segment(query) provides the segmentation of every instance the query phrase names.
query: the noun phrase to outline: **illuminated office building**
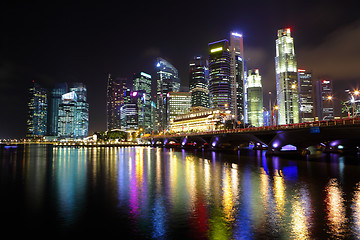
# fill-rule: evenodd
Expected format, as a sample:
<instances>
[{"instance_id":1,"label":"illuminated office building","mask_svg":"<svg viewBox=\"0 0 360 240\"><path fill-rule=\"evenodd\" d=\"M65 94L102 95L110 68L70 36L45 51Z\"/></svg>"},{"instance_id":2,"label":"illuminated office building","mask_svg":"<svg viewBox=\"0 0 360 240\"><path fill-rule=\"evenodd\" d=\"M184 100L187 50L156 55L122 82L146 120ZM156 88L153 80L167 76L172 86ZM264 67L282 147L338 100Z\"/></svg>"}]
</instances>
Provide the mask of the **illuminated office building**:
<instances>
[{"instance_id":1,"label":"illuminated office building","mask_svg":"<svg viewBox=\"0 0 360 240\"><path fill-rule=\"evenodd\" d=\"M154 125L156 131L161 131L167 129L169 125L169 119L167 106L168 106L167 102L168 92L180 92L180 80L178 74L178 70L171 64L167 61L161 58L157 58L156 69L157 67L157 78L156 99L157 111L156 118L155 127Z\"/></svg>"},{"instance_id":2,"label":"illuminated office building","mask_svg":"<svg viewBox=\"0 0 360 240\"><path fill-rule=\"evenodd\" d=\"M167 108L169 112L168 113L167 115L169 116L168 122L170 123L176 116L188 113L190 111L191 103L191 93L187 92L172 92L168 93L168 100L167 104L168 104Z\"/></svg>"},{"instance_id":3,"label":"illuminated office building","mask_svg":"<svg viewBox=\"0 0 360 240\"><path fill-rule=\"evenodd\" d=\"M218 108L223 110L231 108L231 93L230 70L230 54L229 43L227 39L214 42L209 44L209 88L210 94L211 104L213 108Z\"/></svg>"},{"instance_id":4,"label":"illuminated office building","mask_svg":"<svg viewBox=\"0 0 360 240\"><path fill-rule=\"evenodd\" d=\"M62 101L60 105L59 104L58 119L58 136L60 139L71 138L71 139L75 138L75 127L76 125L75 120L76 112L77 96L75 92L69 92L67 93L62 95Z\"/></svg>"},{"instance_id":5,"label":"illuminated office building","mask_svg":"<svg viewBox=\"0 0 360 240\"><path fill-rule=\"evenodd\" d=\"M121 127L121 122L120 109L124 102L123 96L126 89L126 85L127 79L125 78L120 78L122 77L113 78L109 73L108 77L107 86L107 101L106 105L107 109L107 130L120 129Z\"/></svg>"},{"instance_id":6,"label":"illuminated office building","mask_svg":"<svg viewBox=\"0 0 360 240\"><path fill-rule=\"evenodd\" d=\"M246 87L246 72L244 58L243 38L242 34L237 33L233 31L230 35L230 61L231 69L230 67L231 90L231 111L236 117L239 120L247 122L247 116L246 112L247 108Z\"/></svg>"},{"instance_id":7,"label":"illuminated office building","mask_svg":"<svg viewBox=\"0 0 360 240\"><path fill-rule=\"evenodd\" d=\"M27 129L27 137L32 138L41 137L47 135L47 121L48 99L48 95L47 90L38 84L33 81L33 86L29 90L28 110Z\"/></svg>"},{"instance_id":8,"label":"illuminated office building","mask_svg":"<svg viewBox=\"0 0 360 240\"><path fill-rule=\"evenodd\" d=\"M68 92L68 87L67 83L61 83L55 85L50 94L49 104L48 119L48 125L49 123L48 130L48 135L53 136L57 136L58 134L58 117L59 107L62 101L62 95Z\"/></svg>"},{"instance_id":9,"label":"illuminated office building","mask_svg":"<svg viewBox=\"0 0 360 240\"><path fill-rule=\"evenodd\" d=\"M312 74L302 69L298 69L299 81L299 88L300 110L300 114L301 122L311 122L315 120L314 111L313 89L312 78Z\"/></svg>"},{"instance_id":10,"label":"illuminated office building","mask_svg":"<svg viewBox=\"0 0 360 240\"><path fill-rule=\"evenodd\" d=\"M87 90L85 85L81 83L71 83L68 93L62 95L62 101L59 106L58 117L58 137L63 139L66 138L70 138L74 139L83 138L88 136L89 109L87 101Z\"/></svg>"},{"instance_id":11,"label":"illuminated office building","mask_svg":"<svg viewBox=\"0 0 360 240\"><path fill-rule=\"evenodd\" d=\"M133 87L132 90L137 93L137 98L138 122L138 128L143 130L145 134L146 133L151 133L153 127L151 109L151 82L152 76L144 72L140 72L140 73L134 75L133 83Z\"/></svg>"},{"instance_id":12,"label":"illuminated office building","mask_svg":"<svg viewBox=\"0 0 360 240\"><path fill-rule=\"evenodd\" d=\"M317 102L316 106L317 110L317 114L318 120L330 120L334 119L334 102L332 98L333 97L333 93L332 80L323 79L322 80L318 80L316 83L316 96Z\"/></svg>"},{"instance_id":13,"label":"illuminated office building","mask_svg":"<svg viewBox=\"0 0 360 240\"><path fill-rule=\"evenodd\" d=\"M191 107L204 107L208 108L210 107L209 102L209 88L208 77L209 73L208 68L208 64L207 60L202 58L203 57L195 57L193 61L190 62L189 67L189 88L191 95Z\"/></svg>"},{"instance_id":14,"label":"illuminated office building","mask_svg":"<svg viewBox=\"0 0 360 240\"><path fill-rule=\"evenodd\" d=\"M120 112L121 110L121 129L124 130L135 130L139 129L139 123L138 106L138 102L139 92L129 90L128 88L124 93L124 103L121 107Z\"/></svg>"},{"instance_id":15,"label":"illuminated office building","mask_svg":"<svg viewBox=\"0 0 360 240\"><path fill-rule=\"evenodd\" d=\"M276 39L276 55L275 60L276 82L277 99L278 113L278 124L282 125L283 124L299 123L299 91L298 82L297 65L296 58L294 50L294 42L291 36L291 31L288 27L287 29L278 30L278 39Z\"/></svg>"},{"instance_id":16,"label":"illuminated office building","mask_svg":"<svg viewBox=\"0 0 360 240\"><path fill-rule=\"evenodd\" d=\"M261 76L259 75L259 71L260 70L256 69L254 71L250 70L249 70L248 74L247 85L247 92L248 114L248 123L253 126L258 127L264 126L263 125L264 121L263 112L263 92L262 87Z\"/></svg>"}]
</instances>

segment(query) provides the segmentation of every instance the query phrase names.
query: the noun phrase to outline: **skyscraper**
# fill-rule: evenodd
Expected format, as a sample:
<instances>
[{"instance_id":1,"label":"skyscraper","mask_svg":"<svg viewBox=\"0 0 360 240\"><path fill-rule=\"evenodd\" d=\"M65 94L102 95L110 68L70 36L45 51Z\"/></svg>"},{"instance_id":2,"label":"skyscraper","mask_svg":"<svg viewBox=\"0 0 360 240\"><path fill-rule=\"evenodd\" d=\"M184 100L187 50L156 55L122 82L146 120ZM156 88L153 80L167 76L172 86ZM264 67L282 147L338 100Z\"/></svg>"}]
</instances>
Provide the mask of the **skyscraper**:
<instances>
[{"instance_id":1,"label":"skyscraper","mask_svg":"<svg viewBox=\"0 0 360 240\"><path fill-rule=\"evenodd\" d=\"M275 60L276 82L277 99L278 111L278 124L284 124L299 123L299 91L298 82L297 65L296 58L294 50L294 42L291 36L291 32L290 28L278 30L278 38L276 41L276 55Z\"/></svg>"},{"instance_id":2,"label":"skyscraper","mask_svg":"<svg viewBox=\"0 0 360 240\"><path fill-rule=\"evenodd\" d=\"M316 94L317 104L316 104L318 120L329 120L334 119L334 105L332 97L333 93L332 80L322 79L322 80L318 80L316 83Z\"/></svg>"},{"instance_id":3,"label":"skyscraper","mask_svg":"<svg viewBox=\"0 0 360 240\"><path fill-rule=\"evenodd\" d=\"M197 56L190 62L189 67L189 87L191 95L191 107L203 107L210 108L209 101L209 90L208 75L209 73L208 68L208 64L207 60L199 56Z\"/></svg>"},{"instance_id":4,"label":"skyscraper","mask_svg":"<svg viewBox=\"0 0 360 240\"><path fill-rule=\"evenodd\" d=\"M156 66L157 70L157 87L156 100L157 110L155 126L156 131L162 131L166 129L169 125L168 119L169 119L167 107L167 98L169 92L180 92L180 80L178 76L178 70L171 64L167 61L162 58L157 58L157 62Z\"/></svg>"},{"instance_id":5,"label":"skyscraper","mask_svg":"<svg viewBox=\"0 0 360 240\"><path fill-rule=\"evenodd\" d=\"M259 70L255 69L255 71L251 70L248 71L247 92L248 114L248 123L253 126L258 127L263 126L264 122L263 113L263 95L261 77L259 74Z\"/></svg>"},{"instance_id":6,"label":"skyscraper","mask_svg":"<svg viewBox=\"0 0 360 240\"><path fill-rule=\"evenodd\" d=\"M299 88L300 110L300 114L301 122L311 122L315 120L314 117L314 102L313 97L314 91L313 93L312 75L311 73L306 71L302 69L298 69L299 81Z\"/></svg>"},{"instance_id":7,"label":"skyscraper","mask_svg":"<svg viewBox=\"0 0 360 240\"><path fill-rule=\"evenodd\" d=\"M87 90L86 86L82 83L72 83L70 86L69 91L72 91L76 93L77 97L75 121L75 129L74 134L75 138L83 138L88 136L89 113L89 105L87 101Z\"/></svg>"},{"instance_id":8,"label":"skyscraper","mask_svg":"<svg viewBox=\"0 0 360 240\"><path fill-rule=\"evenodd\" d=\"M109 73L108 77L107 88L107 130L118 129L122 128L121 127L121 122L120 109L124 102L124 92L126 89L126 83L127 79L125 78L118 77L114 79Z\"/></svg>"},{"instance_id":9,"label":"skyscraper","mask_svg":"<svg viewBox=\"0 0 360 240\"><path fill-rule=\"evenodd\" d=\"M69 92L67 93L62 95L62 101L60 105L59 104L58 119L58 138L62 139L69 138L75 138L75 129L76 125L75 120L76 111L77 95L75 92Z\"/></svg>"},{"instance_id":10,"label":"skyscraper","mask_svg":"<svg viewBox=\"0 0 360 240\"><path fill-rule=\"evenodd\" d=\"M247 119L246 114L246 100L247 102L246 95L246 72L244 58L243 38L242 34L237 33L233 31L230 35L230 62L231 66L230 70L231 88L231 112L235 115L237 119L244 121Z\"/></svg>"},{"instance_id":11,"label":"skyscraper","mask_svg":"<svg viewBox=\"0 0 360 240\"><path fill-rule=\"evenodd\" d=\"M209 85L211 104L213 108L227 109L231 109L231 94L230 71L230 53L229 44L228 40L224 39L216 42L210 43L209 44Z\"/></svg>"},{"instance_id":12,"label":"skyscraper","mask_svg":"<svg viewBox=\"0 0 360 240\"><path fill-rule=\"evenodd\" d=\"M47 90L34 81L33 82L33 86L29 90L28 111L27 128L27 132L26 136L29 138L41 137L47 135L47 121L48 99L48 95Z\"/></svg>"},{"instance_id":13,"label":"skyscraper","mask_svg":"<svg viewBox=\"0 0 360 240\"><path fill-rule=\"evenodd\" d=\"M139 129L139 121L138 106L138 102L139 92L129 90L128 88L124 93L124 103L121 107L121 128L124 130L135 130Z\"/></svg>"},{"instance_id":14,"label":"skyscraper","mask_svg":"<svg viewBox=\"0 0 360 240\"><path fill-rule=\"evenodd\" d=\"M142 130L146 133L151 133L153 126L152 122L151 107L151 81L152 77L151 75L144 72L140 72L140 73L134 75L133 84L133 91L138 93L137 94L137 103L138 117L138 121L139 129L144 129Z\"/></svg>"},{"instance_id":15,"label":"skyscraper","mask_svg":"<svg viewBox=\"0 0 360 240\"><path fill-rule=\"evenodd\" d=\"M58 134L58 119L59 105L61 104L62 100L62 95L68 92L68 87L67 83L61 83L55 85L50 94L48 116L48 135L53 136L57 136Z\"/></svg>"},{"instance_id":16,"label":"skyscraper","mask_svg":"<svg viewBox=\"0 0 360 240\"><path fill-rule=\"evenodd\" d=\"M61 138L75 138L73 139L88 137L89 108L87 101L87 90L85 85L81 83L72 83L69 89L70 92L62 95L62 102L59 106L58 117L58 137Z\"/></svg>"},{"instance_id":17,"label":"skyscraper","mask_svg":"<svg viewBox=\"0 0 360 240\"><path fill-rule=\"evenodd\" d=\"M167 108L169 112L168 113L169 118L168 120L169 124L176 116L188 113L190 111L191 103L191 93L187 92L171 92L167 95L169 95L167 104L169 104Z\"/></svg>"}]
</instances>

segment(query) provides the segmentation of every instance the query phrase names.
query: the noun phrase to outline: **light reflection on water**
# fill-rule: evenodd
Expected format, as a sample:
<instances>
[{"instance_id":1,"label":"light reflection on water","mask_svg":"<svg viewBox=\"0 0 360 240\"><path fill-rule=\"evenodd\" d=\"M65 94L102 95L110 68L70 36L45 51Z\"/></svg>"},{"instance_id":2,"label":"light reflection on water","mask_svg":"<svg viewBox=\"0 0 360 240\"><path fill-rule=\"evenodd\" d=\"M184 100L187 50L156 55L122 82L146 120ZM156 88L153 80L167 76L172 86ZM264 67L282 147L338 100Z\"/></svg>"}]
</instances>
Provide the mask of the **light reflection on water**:
<instances>
[{"instance_id":1,"label":"light reflection on water","mask_svg":"<svg viewBox=\"0 0 360 240\"><path fill-rule=\"evenodd\" d=\"M25 181L24 195L14 197L26 197L29 210L24 213L32 216L43 212L39 218L55 218L60 230L69 229L73 231L94 221L98 229L107 229L110 233L120 230L108 226L110 221L114 226L120 226L122 232L131 232L133 238L176 239L255 239L278 238L287 239L360 238L360 179L356 175L360 169L358 165L347 166L343 157L339 158L332 156L330 163L325 160L317 162L287 160L276 157L267 159L262 151L247 154L234 154L214 152L201 152L143 147L121 148L55 148L32 146L25 149L22 154L1 152L0 176L3 191L10 182Z\"/></svg>"}]
</instances>

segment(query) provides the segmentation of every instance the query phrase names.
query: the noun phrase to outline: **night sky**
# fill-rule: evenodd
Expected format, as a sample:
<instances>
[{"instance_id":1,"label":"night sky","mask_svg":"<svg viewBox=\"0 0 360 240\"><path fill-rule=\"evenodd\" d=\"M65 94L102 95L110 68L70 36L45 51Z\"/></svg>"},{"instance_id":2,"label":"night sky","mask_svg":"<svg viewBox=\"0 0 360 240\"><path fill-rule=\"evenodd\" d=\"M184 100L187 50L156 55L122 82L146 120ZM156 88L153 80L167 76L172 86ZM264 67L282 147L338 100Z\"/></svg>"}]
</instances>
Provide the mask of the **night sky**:
<instances>
[{"instance_id":1,"label":"night sky","mask_svg":"<svg viewBox=\"0 0 360 240\"><path fill-rule=\"evenodd\" d=\"M90 108L89 134L106 129L105 105L107 74L132 78L133 72L144 71L154 75L156 57L162 57L170 62L178 69L182 83L182 90L188 90L188 63L196 55L207 56L208 43L229 37L229 31L236 31L244 35L244 47L248 68L259 68L263 79L264 93L275 90L275 40L278 29L290 27L294 38L298 67L311 70L315 79L322 78L333 79L337 99L345 98L344 90L360 88L360 17L357 1L143 1L70 1L47 1L46 3L37 1L6 1L0 3L1 14L0 55L0 138L14 137L19 138L26 136L27 92L33 79L46 87L52 87L55 83L66 82L82 82L87 85ZM267 95L265 94L265 107L267 104Z\"/></svg>"}]
</instances>

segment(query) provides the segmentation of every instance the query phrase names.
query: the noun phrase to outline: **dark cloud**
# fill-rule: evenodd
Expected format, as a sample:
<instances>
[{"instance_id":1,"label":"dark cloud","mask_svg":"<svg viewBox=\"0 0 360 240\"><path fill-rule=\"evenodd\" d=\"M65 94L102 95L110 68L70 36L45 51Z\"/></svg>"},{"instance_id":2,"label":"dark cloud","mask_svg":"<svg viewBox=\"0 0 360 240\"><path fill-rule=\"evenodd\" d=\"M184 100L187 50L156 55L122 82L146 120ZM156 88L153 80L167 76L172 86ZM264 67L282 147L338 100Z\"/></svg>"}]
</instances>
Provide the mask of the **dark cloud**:
<instances>
[{"instance_id":1,"label":"dark cloud","mask_svg":"<svg viewBox=\"0 0 360 240\"><path fill-rule=\"evenodd\" d=\"M315 77L326 76L336 81L340 81L346 79L360 79L360 20L348 26L340 28L325 37L325 41L313 47L301 48L301 47L297 49L298 62L300 66L306 69L311 69Z\"/></svg>"}]
</instances>

